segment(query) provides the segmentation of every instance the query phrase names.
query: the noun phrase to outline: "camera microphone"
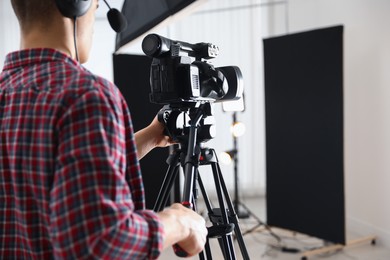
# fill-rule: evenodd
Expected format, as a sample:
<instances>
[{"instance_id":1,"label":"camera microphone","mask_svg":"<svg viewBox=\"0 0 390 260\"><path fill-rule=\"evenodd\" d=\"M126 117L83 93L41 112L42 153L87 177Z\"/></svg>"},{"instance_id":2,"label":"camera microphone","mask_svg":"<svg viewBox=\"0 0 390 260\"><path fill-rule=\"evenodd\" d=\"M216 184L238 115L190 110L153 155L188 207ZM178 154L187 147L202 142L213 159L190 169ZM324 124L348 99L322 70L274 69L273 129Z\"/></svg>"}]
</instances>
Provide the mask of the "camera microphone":
<instances>
[{"instance_id":1,"label":"camera microphone","mask_svg":"<svg viewBox=\"0 0 390 260\"><path fill-rule=\"evenodd\" d=\"M108 4L106 0L104 0L104 1L110 10L109 10L107 14L107 18L111 27L114 31L118 33L121 32L127 28L127 21L125 17L121 12L114 8L111 8L109 4Z\"/></svg>"}]
</instances>

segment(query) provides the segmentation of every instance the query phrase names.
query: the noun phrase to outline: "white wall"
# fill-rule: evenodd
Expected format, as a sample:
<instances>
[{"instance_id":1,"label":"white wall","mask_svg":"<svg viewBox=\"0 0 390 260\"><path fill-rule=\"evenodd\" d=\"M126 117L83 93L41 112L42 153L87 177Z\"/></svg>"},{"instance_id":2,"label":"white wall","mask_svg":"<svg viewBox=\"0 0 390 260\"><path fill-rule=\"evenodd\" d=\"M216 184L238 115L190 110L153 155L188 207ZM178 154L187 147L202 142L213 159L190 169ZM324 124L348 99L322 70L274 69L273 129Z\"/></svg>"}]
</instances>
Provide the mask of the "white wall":
<instances>
[{"instance_id":1,"label":"white wall","mask_svg":"<svg viewBox=\"0 0 390 260\"><path fill-rule=\"evenodd\" d=\"M347 220L347 226L351 229L356 230L363 235L375 234L379 236L378 242L390 247L390 115L390 30L388 26L390 22L390 0L290 0L288 7L288 28L290 32L294 32L341 24L345 25L344 38L344 60L345 126L345 169ZM285 10L275 10L269 10L268 17L270 24L268 34L283 34L287 28L282 21L286 20Z\"/></svg>"},{"instance_id":2,"label":"white wall","mask_svg":"<svg viewBox=\"0 0 390 260\"><path fill-rule=\"evenodd\" d=\"M19 28L17 20L12 9L10 1L6 0L0 0L0 68L2 68L4 63L5 55L10 52L18 50L19 46L19 38L20 40L19 32Z\"/></svg>"}]
</instances>

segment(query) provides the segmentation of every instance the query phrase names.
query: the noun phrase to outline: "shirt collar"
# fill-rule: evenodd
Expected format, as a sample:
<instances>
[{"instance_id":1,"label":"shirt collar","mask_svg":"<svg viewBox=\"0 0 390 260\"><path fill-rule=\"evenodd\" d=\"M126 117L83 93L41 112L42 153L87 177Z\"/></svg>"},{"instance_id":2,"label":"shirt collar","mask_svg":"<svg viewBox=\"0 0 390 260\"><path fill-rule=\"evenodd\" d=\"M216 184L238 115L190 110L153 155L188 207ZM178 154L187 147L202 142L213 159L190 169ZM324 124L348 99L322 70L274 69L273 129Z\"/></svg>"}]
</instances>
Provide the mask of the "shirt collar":
<instances>
[{"instance_id":1,"label":"shirt collar","mask_svg":"<svg viewBox=\"0 0 390 260\"><path fill-rule=\"evenodd\" d=\"M49 48L35 48L31 49L26 49L14 52L9 53L6 57L4 66L3 70L13 69L18 67L48 62L56 61L65 62L73 66L82 67L81 65L66 54L57 50Z\"/></svg>"}]
</instances>

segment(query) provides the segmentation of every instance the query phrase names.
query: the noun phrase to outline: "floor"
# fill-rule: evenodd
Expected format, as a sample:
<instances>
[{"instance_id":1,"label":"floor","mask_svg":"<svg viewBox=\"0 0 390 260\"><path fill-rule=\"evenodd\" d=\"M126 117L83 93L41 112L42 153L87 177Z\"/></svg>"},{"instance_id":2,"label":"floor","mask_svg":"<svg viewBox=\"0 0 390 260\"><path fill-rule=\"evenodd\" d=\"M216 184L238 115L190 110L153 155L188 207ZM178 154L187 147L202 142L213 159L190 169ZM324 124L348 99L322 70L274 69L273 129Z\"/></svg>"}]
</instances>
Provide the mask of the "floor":
<instances>
[{"instance_id":1,"label":"floor","mask_svg":"<svg viewBox=\"0 0 390 260\"><path fill-rule=\"evenodd\" d=\"M321 254L311 254L311 250L327 248L334 245L325 245L322 240L298 233L275 228L271 228L272 235L261 223L265 216L265 202L264 198L245 198L241 200L246 207L251 210L250 218L240 218L239 223L241 232L243 233L244 244L251 259L279 260L316 260L320 259L327 260L390 260L390 250L383 247L379 244L372 244L372 239L364 240L359 243L342 248L335 248L331 251L323 252L318 252ZM216 260L224 259L218 243L216 239L210 240L212 258ZM174 255L173 251L169 249L164 251L159 259L164 260L181 259ZM243 259L240 248L235 239L234 250L236 254L236 259ZM354 241L362 239L354 235L353 231L347 231L347 241ZM198 204L198 212L203 214L202 203L199 199ZM300 251L298 252L282 252L282 248L293 251ZM199 259L199 256L185 259ZM281 239L279 242L272 234Z\"/></svg>"}]
</instances>

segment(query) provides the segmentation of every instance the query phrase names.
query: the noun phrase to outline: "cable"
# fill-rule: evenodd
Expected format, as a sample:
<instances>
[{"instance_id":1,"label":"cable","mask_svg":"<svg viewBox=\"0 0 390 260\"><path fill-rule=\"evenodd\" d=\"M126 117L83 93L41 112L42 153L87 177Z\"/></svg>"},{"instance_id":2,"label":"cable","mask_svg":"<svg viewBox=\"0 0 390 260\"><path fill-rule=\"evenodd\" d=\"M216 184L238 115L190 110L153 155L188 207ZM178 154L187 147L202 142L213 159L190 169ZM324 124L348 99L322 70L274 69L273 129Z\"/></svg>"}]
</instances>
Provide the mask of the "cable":
<instances>
[{"instance_id":1,"label":"cable","mask_svg":"<svg viewBox=\"0 0 390 260\"><path fill-rule=\"evenodd\" d=\"M110 10L111 8L107 1L105 0L104 1L106 5L107 5Z\"/></svg>"},{"instance_id":2,"label":"cable","mask_svg":"<svg viewBox=\"0 0 390 260\"><path fill-rule=\"evenodd\" d=\"M78 17L74 16L74 42L75 53L77 62L79 62L79 58L77 44L77 18Z\"/></svg>"}]
</instances>

